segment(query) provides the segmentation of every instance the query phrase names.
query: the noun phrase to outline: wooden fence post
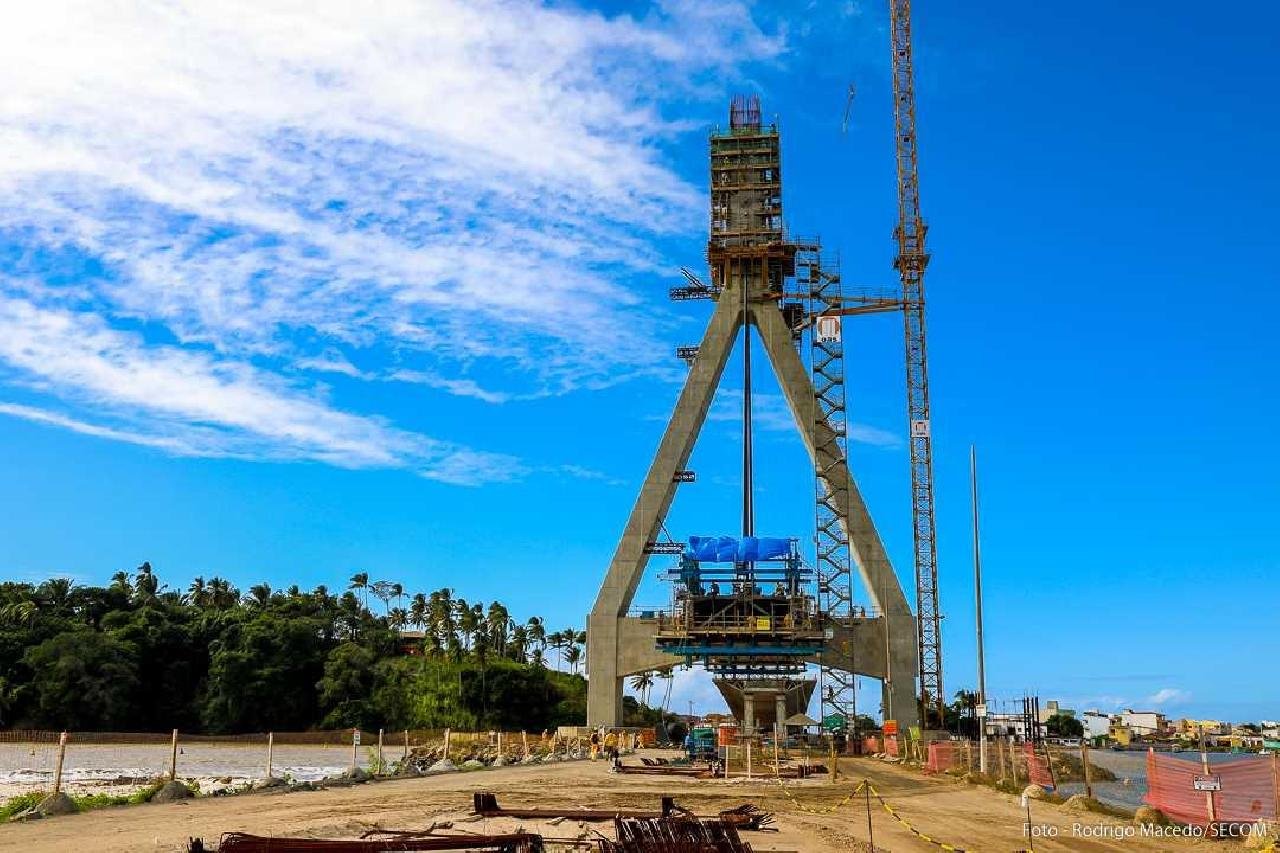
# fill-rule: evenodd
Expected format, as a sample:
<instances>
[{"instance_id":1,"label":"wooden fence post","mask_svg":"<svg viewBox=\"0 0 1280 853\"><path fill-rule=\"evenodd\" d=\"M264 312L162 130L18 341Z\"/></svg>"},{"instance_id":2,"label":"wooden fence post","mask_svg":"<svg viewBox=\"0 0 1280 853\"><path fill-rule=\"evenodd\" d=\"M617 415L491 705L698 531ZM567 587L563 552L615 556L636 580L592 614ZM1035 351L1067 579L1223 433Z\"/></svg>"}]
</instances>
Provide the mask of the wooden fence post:
<instances>
[{"instance_id":1,"label":"wooden fence post","mask_svg":"<svg viewBox=\"0 0 1280 853\"><path fill-rule=\"evenodd\" d=\"M176 728L172 730L171 743L171 760L169 772L169 780L176 780L176 771L178 748L178 738L179 732Z\"/></svg>"},{"instance_id":2,"label":"wooden fence post","mask_svg":"<svg viewBox=\"0 0 1280 853\"><path fill-rule=\"evenodd\" d=\"M410 753L410 744L409 731L404 729L404 746L403 761L407 763Z\"/></svg>"},{"instance_id":3,"label":"wooden fence post","mask_svg":"<svg viewBox=\"0 0 1280 853\"><path fill-rule=\"evenodd\" d=\"M351 759L351 765L350 769L353 776L358 767L358 747L360 744L360 729L354 728L352 736Z\"/></svg>"},{"instance_id":4,"label":"wooden fence post","mask_svg":"<svg viewBox=\"0 0 1280 853\"><path fill-rule=\"evenodd\" d=\"M64 730L59 737L59 747L55 770L53 792L55 795L61 791L62 776L68 735Z\"/></svg>"},{"instance_id":5,"label":"wooden fence post","mask_svg":"<svg viewBox=\"0 0 1280 853\"><path fill-rule=\"evenodd\" d=\"M270 780L273 776L273 732L269 732L267 738L266 778Z\"/></svg>"},{"instance_id":6,"label":"wooden fence post","mask_svg":"<svg viewBox=\"0 0 1280 853\"><path fill-rule=\"evenodd\" d=\"M1086 742L1081 741L1081 759L1083 767L1083 771L1086 797L1092 798L1091 775L1091 767L1088 753L1089 748Z\"/></svg>"},{"instance_id":7,"label":"wooden fence post","mask_svg":"<svg viewBox=\"0 0 1280 853\"><path fill-rule=\"evenodd\" d=\"M1004 750L998 739L994 743L999 763L1000 773L1000 779L1002 780L1007 779L1005 755Z\"/></svg>"},{"instance_id":8,"label":"wooden fence post","mask_svg":"<svg viewBox=\"0 0 1280 853\"><path fill-rule=\"evenodd\" d=\"M377 756L377 767L379 772L384 772L384 755L383 751L384 741L384 731L381 727L378 731Z\"/></svg>"}]
</instances>

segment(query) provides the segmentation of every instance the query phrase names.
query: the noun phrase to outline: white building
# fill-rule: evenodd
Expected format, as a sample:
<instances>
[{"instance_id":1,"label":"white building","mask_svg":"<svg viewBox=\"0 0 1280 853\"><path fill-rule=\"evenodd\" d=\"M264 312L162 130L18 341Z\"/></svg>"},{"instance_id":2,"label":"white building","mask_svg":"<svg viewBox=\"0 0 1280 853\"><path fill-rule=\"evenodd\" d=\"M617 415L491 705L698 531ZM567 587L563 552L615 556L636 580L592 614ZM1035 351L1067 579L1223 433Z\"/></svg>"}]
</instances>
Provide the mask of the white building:
<instances>
[{"instance_id":1,"label":"white building","mask_svg":"<svg viewBox=\"0 0 1280 853\"><path fill-rule=\"evenodd\" d=\"M1090 739L1108 736L1112 719L1112 715L1095 710L1088 710L1079 718L1084 728L1084 737Z\"/></svg>"},{"instance_id":2,"label":"white building","mask_svg":"<svg viewBox=\"0 0 1280 853\"><path fill-rule=\"evenodd\" d=\"M1151 711L1135 711L1131 709L1125 709L1120 715L1120 722L1131 730L1134 735L1141 736L1149 736L1163 733L1168 730L1168 720L1162 713Z\"/></svg>"}]
</instances>

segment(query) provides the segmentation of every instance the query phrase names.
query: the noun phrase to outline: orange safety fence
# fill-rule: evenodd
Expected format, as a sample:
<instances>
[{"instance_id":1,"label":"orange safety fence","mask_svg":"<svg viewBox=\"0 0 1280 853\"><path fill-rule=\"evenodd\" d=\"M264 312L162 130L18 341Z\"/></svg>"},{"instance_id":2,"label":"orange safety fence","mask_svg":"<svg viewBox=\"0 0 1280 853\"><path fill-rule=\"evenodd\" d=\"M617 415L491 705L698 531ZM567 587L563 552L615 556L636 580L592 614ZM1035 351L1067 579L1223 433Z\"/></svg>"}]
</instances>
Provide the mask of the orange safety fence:
<instances>
[{"instance_id":1,"label":"orange safety fence","mask_svg":"<svg viewBox=\"0 0 1280 853\"><path fill-rule=\"evenodd\" d=\"M880 739L876 737L871 736L864 738L863 747L864 754L873 755L883 752Z\"/></svg>"},{"instance_id":2,"label":"orange safety fence","mask_svg":"<svg viewBox=\"0 0 1280 853\"><path fill-rule=\"evenodd\" d=\"M1052 774L1044 758L1037 751L1035 744L1030 742L1022 744L1027 767L1027 775L1032 783L1052 791L1056 786Z\"/></svg>"},{"instance_id":3,"label":"orange safety fence","mask_svg":"<svg viewBox=\"0 0 1280 853\"><path fill-rule=\"evenodd\" d=\"M1209 765L1207 773L1201 762L1158 755L1149 750L1147 758L1148 791L1143 801L1180 823L1205 826L1213 822L1227 822L1238 823L1277 820L1280 809L1280 760L1275 755L1263 757L1248 757ZM1196 777L1209 777L1203 782L1218 783L1220 790L1212 791L1196 790Z\"/></svg>"},{"instance_id":4,"label":"orange safety fence","mask_svg":"<svg viewBox=\"0 0 1280 853\"><path fill-rule=\"evenodd\" d=\"M888 756L895 757L899 757L899 745L897 737L884 737L885 745L885 752Z\"/></svg>"},{"instance_id":5,"label":"orange safety fence","mask_svg":"<svg viewBox=\"0 0 1280 853\"><path fill-rule=\"evenodd\" d=\"M929 772L938 773L944 772L959 765L958 750L958 744L952 741L936 741L928 744L928 756L924 768Z\"/></svg>"}]
</instances>

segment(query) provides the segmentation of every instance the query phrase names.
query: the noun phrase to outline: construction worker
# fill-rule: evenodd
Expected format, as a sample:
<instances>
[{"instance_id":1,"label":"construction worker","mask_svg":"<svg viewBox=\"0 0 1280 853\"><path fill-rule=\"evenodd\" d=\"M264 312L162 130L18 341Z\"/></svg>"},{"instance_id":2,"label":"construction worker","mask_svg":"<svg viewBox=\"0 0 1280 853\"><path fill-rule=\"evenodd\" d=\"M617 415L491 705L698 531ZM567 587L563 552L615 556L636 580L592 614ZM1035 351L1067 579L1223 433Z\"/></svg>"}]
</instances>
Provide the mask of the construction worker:
<instances>
[{"instance_id":1,"label":"construction worker","mask_svg":"<svg viewBox=\"0 0 1280 853\"><path fill-rule=\"evenodd\" d=\"M591 750L591 759L595 760L598 756L600 745L600 737L599 730L593 730L590 738Z\"/></svg>"}]
</instances>

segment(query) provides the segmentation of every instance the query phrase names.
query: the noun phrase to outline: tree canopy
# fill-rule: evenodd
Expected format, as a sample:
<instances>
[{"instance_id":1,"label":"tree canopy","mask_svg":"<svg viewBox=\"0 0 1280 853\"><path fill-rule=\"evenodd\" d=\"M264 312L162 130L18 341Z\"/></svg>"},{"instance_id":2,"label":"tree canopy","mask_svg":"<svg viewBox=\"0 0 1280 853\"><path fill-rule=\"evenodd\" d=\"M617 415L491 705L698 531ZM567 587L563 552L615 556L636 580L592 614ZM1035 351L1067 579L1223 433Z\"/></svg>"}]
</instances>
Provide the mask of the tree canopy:
<instances>
[{"instance_id":1,"label":"tree canopy","mask_svg":"<svg viewBox=\"0 0 1280 853\"><path fill-rule=\"evenodd\" d=\"M380 728L540 728L581 722L585 716L585 681L577 674L586 635L576 628L550 632L538 616L518 623L501 602L467 602L449 589L411 593L398 582L371 579L367 572L357 573L339 593L326 588L274 590L266 583L253 585L243 594L222 577L196 578L184 592L167 588L148 562L131 572L116 572L108 586L79 586L61 577L40 584L0 582L0 727L116 731L183 731L217 733L347 727Z\"/></svg>"}]
</instances>

